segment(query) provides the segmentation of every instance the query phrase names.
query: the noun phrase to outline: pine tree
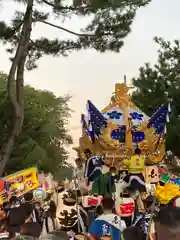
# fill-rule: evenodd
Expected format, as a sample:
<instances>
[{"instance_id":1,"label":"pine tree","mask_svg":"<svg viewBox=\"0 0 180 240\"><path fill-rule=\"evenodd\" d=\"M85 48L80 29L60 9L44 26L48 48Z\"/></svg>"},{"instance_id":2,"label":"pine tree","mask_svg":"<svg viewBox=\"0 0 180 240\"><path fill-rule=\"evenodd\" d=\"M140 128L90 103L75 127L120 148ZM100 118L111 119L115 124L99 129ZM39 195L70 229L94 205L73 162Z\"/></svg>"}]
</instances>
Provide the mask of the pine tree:
<instances>
[{"instance_id":1,"label":"pine tree","mask_svg":"<svg viewBox=\"0 0 180 240\"><path fill-rule=\"evenodd\" d=\"M19 135L22 128L24 116L24 92L23 88L24 82L24 68L30 70L37 67L37 60L41 58L43 55L66 56L74 50L78 50L92 48L100 52L111 51L119 52L123 44L123 39L127 36L131 29L131 25L134 19L136 12L139 7L145 6L152 0L74 0L70 1L60 0L13 0L20 4L24 4L26 10L23 12L16 11L15 15L12 20L12 24L9 26L4 22L0 22L0 40L11 46L7 51L15 56L12 59L12 65L9 74L7 87L9 99L10 99L14 109L14 126L8 140L1 149L0 154L0 160L1 164L0 171L0 175L1 175L12 151L15 140ZM31 31L35 24L42 23L52 27L76 36L76 40L65 40L55 39L51 40L45 37L41 37L40 39L31 39ZM75 15L84 18L88 16L92 21L79 33L61 26L53 24L50 20L50 16L64 20ZM40 10L44 6L49 6L47 12L41 12ZM5 0L1 0L2 5ZM15 89L14 86L14 79L15 81Z\"/></svg>"},{"instance_id":2,"label":"pine tree","mask_svg":"<svg viewBox=\"0 0 180 240\"><path fill-rule=\"evenodd\" d=\"M139 76L133 79L132 82L136 89L133 95L133 100L137 105L143 111L148 115L151 116L161 105L170 101L172 110L170 116L170 122L167 126L167 130L166 145L167 149L172 151L175 155L180 156L180 147L179 149L180 141L180 83L180 43L177 39L173 42L166 41L161 38L156 37L155 42L159 44L158 57L157 63L152 66L146 62L145 66L139 69Z\"/></svg>"}]
</instances>

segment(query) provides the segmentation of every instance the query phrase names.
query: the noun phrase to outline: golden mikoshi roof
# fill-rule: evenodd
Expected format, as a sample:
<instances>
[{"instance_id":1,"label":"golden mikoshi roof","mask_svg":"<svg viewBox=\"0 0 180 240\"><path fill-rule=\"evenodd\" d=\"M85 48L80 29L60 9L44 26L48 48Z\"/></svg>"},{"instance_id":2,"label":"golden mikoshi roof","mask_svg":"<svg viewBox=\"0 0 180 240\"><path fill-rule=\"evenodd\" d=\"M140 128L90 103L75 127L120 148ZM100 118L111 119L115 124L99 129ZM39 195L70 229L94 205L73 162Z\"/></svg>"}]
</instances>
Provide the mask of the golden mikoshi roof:
<instances>
[{"instance_id":1,"label":"golden mikoshi roof","mask_svg":"<svg viewBox=\"0 0 180 240\"><path fill-rule=\"evenodd\" d=\"M131 132L134 126L136 130L144 132L146 138L138 144L141 149L147 152L152 152L156 150L160 151L160 155L163 156L165 151L164 146L164 142L161 140L157 150L157 144L156 144L159 140L154 133L154 128L147 128L147 124L149 119L149 117L140 110L131 100L131 96L129 92L133 87L129 87L124 83L116 83L115 86L115 91L112 95L110 102L101 112L107 120L107 128L102 129L102 133L95 142L92 144L88 135L86 131L82 133L82 135L79 140L79 147L75 150L83 153L83 149L90 148L94 153L101 152L106 152L108 151L114 153L114 152L118 155L124 153L131 153L134 146ZM118 139L112 139L111 134L112 131L117 129L120 126L126 126L125 139L125 143L120 143ZM138 114L139 118L133 118L133 114ZM119 114L120 117L114 117L113 114L115 115Z\"/></svg>"}]
</instances>

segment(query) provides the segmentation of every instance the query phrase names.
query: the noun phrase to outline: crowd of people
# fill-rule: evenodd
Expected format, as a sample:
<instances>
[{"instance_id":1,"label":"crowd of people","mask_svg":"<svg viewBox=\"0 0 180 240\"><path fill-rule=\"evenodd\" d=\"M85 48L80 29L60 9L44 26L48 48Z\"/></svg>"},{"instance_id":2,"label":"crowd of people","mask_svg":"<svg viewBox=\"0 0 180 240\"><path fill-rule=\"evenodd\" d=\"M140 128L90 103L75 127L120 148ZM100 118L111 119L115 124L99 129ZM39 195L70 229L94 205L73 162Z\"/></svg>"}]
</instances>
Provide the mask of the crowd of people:
<instances>
[{"instance_id":1,"label":"crowd of people","mask_svg":"<svg viewBox=\"0 0 180 240\"><path fill-rule=\"evenodd\" d=\"M28 193L21 198L17 198L16 196L12 196L8 202L4 202L1 209L0 224L0 239L11 239L16 238L20 236L24 239L29 237L34 238L39 238L42 233L44 226L47 233L49 232L49 227L48 220L51 219L52 223L53 229L55 229L56 205L52 199L50 193L44 201L38 201L34 199L32 191Z\"/></svg>"},{"instance_id":2,"label":"crowd of people","mask_svg":"<svg viewBox=\"0 0 180 240\"><path fill-rule=\"evenodd\" d=\"M179 197L172 199L168 204L164 205L160 204L152 194L148 195L144 198L142 197L145 190L145 180L142 173L144 169L146 159L141 155L141 151L137 148L130 160L126 159L121 162L126 166L127 172L121 171L114 166L107 166L104 157L93 156L90 150L86 149L84 153L87 159L86 161L80 158L76 159L76 166L74 178L75 187L74 191L79 193L74 195L74 204L79 207L73 209L78 218L77 226L73 227L74 232L84 234L84 238L90 240L164 240L179 239L180 235L180 207L176 204ZM44 229L48 232L56 229L57 207L50 194L42 201L34 200L33 193L29 192L20 199L13 195L8 202L4 202L1 210L0 221L0 239L27 239L31 240L40 238ZM89 195L98 197L102 196L102 201L98 206L90 208L83 206L82 196ZM73 240L79 240L76 234L70 237ZM82 228L77 227L79 222L84 223ZM49 228L49 219L52 223L52 229ZM67 226L64 226L65 231L67 232ZM82 186L80 182L84 182ZM62 216L68 215L64 213ZM71 219L73 215L69 215ZM123 208L125 202L125 208Z\"/></svg>"},{"instance_id":3,"label":"crowd of people","mask_svg":"<svg viewBox=\"0 0 180 240\"><path fill-rule=\"evenodd\" d=\"M115 213L114 208L114 203L113 199L109 197L104 197L102 204L102 211L98 217L93 221L88 231L88 239L93 240L100 240L98 239L114 240L119 239L126 240L175 240L180 238L180 208L175 206L174 205L174 201L170 201L172 203L165 206L159 206L158 211L152 213L151 209L153 202L147 200L146 209L146 213L142 214L143 213L135 212L132 222L127 222L126 218L121 217Z\"/></svg>"},{"instance_id":4,"label":"crowd of people","mask_svg":"<svg viewBox=\"0 0 180 240\"><path fill-rule=\"evenodd\" d=\"M99 196L99 195L103 196L102 207L98 206L95 218L88 228L88 239L95 240L105 239L110 240L122 239L127 240L165 240L178 239L180 236L180 208L176 204L176 198L172 199L169 204L163 205L156 201L155 197L152 194L148 195L146 191L146 185L144 177L142 173L144 170L147 159L142 155L140 148L136 148L133 156L129 159L122 160L122 163L126 168L128 172L123 177L124 188L117 192L117 186L116 184L122 176L122 171L112 166L105 166L107 171L104 171L105 158L103 157L93 156L92 152L88 149L85 150L84 154L87 159L85 162L83 159L76 159L77 168L76 172L80 180L85 176L85 182L90 187L92 195ZM124 192L134 199L135 205L132 216L122 216L122 209L118 212L116 208L118 196L120 199L124 198L118 194ZM122 188L122 184L118 186ZM119 208L120 206L120 202L118 202ZM83 171L85 172L83 177Z\"/></svg>"}]
</instances>

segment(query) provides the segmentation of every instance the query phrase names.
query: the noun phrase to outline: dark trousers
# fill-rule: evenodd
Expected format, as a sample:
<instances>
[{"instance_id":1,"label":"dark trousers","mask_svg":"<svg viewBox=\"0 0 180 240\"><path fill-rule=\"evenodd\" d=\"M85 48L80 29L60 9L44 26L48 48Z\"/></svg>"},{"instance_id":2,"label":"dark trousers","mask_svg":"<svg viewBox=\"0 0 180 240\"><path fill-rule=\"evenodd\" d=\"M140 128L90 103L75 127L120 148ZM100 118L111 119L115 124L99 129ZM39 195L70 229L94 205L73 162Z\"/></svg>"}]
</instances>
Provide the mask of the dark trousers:
<instances>
[{"instance_id":1,"label":"dark trousers","mask_svg":"<svg viewBox=\"0 0 180 240\"><path fill-rule=\"evenodd\" d=\"M45 220L45 225L47 233L49 233L49 230L48 219L51 219L52 221L53 230L55 230L56 226L55 228L55 218L53 217L46 217Z\"/></svg>"},{"instance_id":2,"label":"dark trousers","mask_svg":"<svg viewBox=\"0 0 180 240\"><path fill-rule=\"evenodd\" d=\"M127 227L130 227L132 224L132 216L128 217L121 217L121 219L125 221Z\"/></svg>"},{"instance_id":3,"label":"dark trousers","mask_svg":"<svg viewBox=\"0 0 180 240\"><path fill-rule=\"evenodd\" d=\"M21 226L19 225L11 225L9 226L8 227L9 237L10 239L16 236L16 233L20 233Z\"/></svg>"}]
</instances>

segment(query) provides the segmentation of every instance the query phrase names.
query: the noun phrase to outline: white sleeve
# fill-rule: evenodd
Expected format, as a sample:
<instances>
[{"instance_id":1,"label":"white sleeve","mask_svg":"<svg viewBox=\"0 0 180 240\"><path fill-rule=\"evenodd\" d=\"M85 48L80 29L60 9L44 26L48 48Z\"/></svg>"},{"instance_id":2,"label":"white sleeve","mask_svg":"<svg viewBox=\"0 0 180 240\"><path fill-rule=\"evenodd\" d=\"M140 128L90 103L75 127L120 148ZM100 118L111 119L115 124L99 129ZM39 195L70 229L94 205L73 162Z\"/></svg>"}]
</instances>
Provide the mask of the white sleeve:
<instances>
[{"instance_id":1,"label":"white sleeve","mask_svg":"<svg viewBox=\"0 0 180 240\"><path fill-rule=\"evenodd\" d=\"M33 209L32 216L32 220L33 222L37 222L35 211Z\"/></svg>"},{"instance_id":2,"label":"white sleeve","mask_svg":"<svg viewBox=\"0 0 180 240\"><path fill-rule=\"evenodd\" d=\"M89 163L91 160L91 156L87 161L85 168L84 177L87 178L89 169Z\"/></svg>"},{"instance_id":3,"label":"white sleeve","mask_svg":"<svg viewBox=\"0 0 180 240\"><path fill-rule=\"evenodd\" d=\"M150 234L154 234L155 232L155 225L153 220L150 227Z\"/></svg>"},{"instance_id":4,"label":"white sleeve","mask_svg":"<svg viewBox=\"0 0 180 240\"><path fill-rule=\"evenodd\" d=\"M76 178L77 172L75 167L73 173L73 178Z\"/></svg>"},{"instance_id":5,"label":"white sleeve","mask_svg":"<svg viewBox=\"0 0 180 240\"><path fill-rule=\"evenodd\" d=\"M121 220L121 231L122 231L127 227L125 221L123 220Z\"/></svg>"}]
</instances>

